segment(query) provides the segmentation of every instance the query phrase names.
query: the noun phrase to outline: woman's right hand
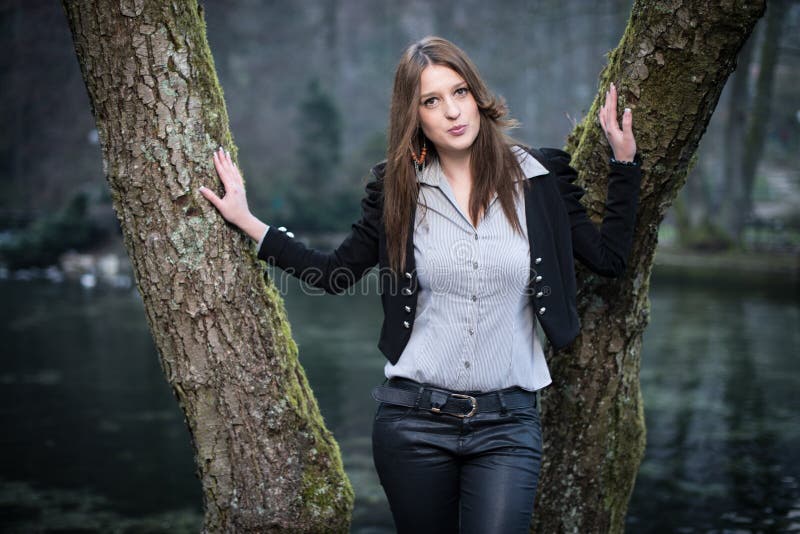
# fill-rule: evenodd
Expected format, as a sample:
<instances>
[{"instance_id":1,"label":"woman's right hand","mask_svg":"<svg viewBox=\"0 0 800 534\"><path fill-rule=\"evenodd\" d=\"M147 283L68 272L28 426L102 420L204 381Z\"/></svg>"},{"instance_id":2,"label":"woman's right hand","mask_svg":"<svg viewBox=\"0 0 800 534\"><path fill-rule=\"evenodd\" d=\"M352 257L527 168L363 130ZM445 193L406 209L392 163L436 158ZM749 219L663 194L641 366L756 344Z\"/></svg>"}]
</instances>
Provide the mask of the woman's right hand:
<instances>
[{"instance_id":1,"label":"woman's right hand","mask_svg":"<svg viewBox=\"0 0 800 534\"><path fill-rule=\"evenodd\" d=\"M208 188L200 187L199 192L216 207L225 220L235 225L241 229L256 241L260 240L266 230L267 226L251 214L247 202L246 194L241 174L231 158L229 153L220 147L213 155L214 164L218 175L223 184L226 194L221 198Z\"/></svg>"}]
</instances>

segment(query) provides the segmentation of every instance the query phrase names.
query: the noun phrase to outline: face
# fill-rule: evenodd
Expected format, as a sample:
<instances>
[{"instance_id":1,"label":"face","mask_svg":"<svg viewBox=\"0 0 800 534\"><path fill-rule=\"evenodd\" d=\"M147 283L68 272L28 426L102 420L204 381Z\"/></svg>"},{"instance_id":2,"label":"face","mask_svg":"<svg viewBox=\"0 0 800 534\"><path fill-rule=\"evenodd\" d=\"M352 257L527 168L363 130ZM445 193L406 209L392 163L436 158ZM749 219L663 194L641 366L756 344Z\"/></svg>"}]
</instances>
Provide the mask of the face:
<instances>
[{"instance_id":1,"label":"face","mask_svg":"<svg viewBox=\"0 0 800 534\"><path fill-rule=\"evenodd\" d=\"M428 65L421 73L420 83L419 118L423 133L435 146L440 156L461 157L470 148L477 136L480 126L480 114L475 100L465 80L455 71L448 67L440 65Z\"/></svg>"}]
</instances>

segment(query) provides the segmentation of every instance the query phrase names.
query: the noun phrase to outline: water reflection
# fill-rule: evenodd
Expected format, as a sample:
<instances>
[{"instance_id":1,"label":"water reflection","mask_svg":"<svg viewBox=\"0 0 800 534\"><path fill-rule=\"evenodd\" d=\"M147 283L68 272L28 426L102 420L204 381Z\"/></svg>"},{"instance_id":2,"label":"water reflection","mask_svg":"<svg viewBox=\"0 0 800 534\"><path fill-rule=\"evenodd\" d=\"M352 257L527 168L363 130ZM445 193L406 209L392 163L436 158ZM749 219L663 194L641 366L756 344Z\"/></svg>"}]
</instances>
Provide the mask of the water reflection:
<instances>
[{"instance_id":1,"label":"water reflection","mask_svg":"<svg viewBox=\"0 0 800 534\"><path fill-rule=\"evenodd\" d=\"M6 306L2 308L3 364L0 374L0 423L5 430L0 440L0 524L4 530L25 531L68 527L100 532L114 525L153 532L197 532L199 524L201 498L185 424L159 367L138 298L133 292L86 291L76 286L38 282L0 281ZM797 377L800 370L800 307L796 299L781 292L715 290L655 279L652 291L652 322L645 335L642 374L648 429L648 447L631 503L627 530L634 532L774 531L800 529L799 455L800 427ZM302 360L326 420L338 440L357 495L353 532L392 532L390 514L372 465L370 434L374 405L368 391L382 380L383 358L375 347L382 317L377 296L305 296L295 284L290 287L286 302Z\"/></svg>"},{"instance_id":2,"label":"water reflection","mask_svg":"<svg viewBox=\"0 0 800 534\"><path fill-rule=\"evenodd\" d=\"M110 526L132 523L142 532L158 513L162 527L184 524L191 511L199 518L200 488L194 479L192 454L184 422L158 364L138 297L130 292L85 291L78 285L37 282L3 282L2 337L4 341L0 379L0 424L4 430L0 439L0 521L8 530L26 532L63 528L86 528L90 531L107 532Z\"/></svg>"},{"instance_id":3,"label":"water reflection","mask_svg":"<svg viewBox=\"0 0 800 534\"><path fill-rule=\"evenodd\" d=\"M645 336L641 377L648 430L648 445L632 500L628 523L636 532L702 532L724 528L749 532L800 528L800 493L797 488L800 435L797 394L800 340L797 329L800 317L798 302L786 293L776 295L755 291L659 285L657 279L652 291L652 323ZM656 517L659 521L650 523L644 519Z\"/></svg>"}]
</instances>

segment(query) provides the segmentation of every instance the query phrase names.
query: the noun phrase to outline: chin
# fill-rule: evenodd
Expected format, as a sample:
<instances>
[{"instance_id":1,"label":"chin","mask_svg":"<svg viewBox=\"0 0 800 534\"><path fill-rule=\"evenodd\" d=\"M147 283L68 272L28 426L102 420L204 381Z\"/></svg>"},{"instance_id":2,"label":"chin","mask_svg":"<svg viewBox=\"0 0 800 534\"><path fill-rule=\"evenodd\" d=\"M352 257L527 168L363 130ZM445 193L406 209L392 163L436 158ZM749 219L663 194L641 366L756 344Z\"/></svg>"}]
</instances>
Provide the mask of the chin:
<instances>
[{"instance_id":1,"label":"chin","mask_svg":"<svg viewBox=\"0 0 800 534\"><path fill-rule=\"evenodd\" d=\"M460 142L456 144L458 146L454 146L454 150L462 151L466 150L470 150L474 144L478 136L475 136L470 139Z\"/></svg>"},{"instance_id":2,"label":"chin","mask_svg":"<svg viewBox=\"0 0 800 534\"><path fill-rule=\"evenodd\" d=\"M473 136L465 136L455 139L450 139L440 147L436 147L441 151L450 152L462 152L471 149L472 146L477 138L477 135Z\"/></svg>"}]
</instances>

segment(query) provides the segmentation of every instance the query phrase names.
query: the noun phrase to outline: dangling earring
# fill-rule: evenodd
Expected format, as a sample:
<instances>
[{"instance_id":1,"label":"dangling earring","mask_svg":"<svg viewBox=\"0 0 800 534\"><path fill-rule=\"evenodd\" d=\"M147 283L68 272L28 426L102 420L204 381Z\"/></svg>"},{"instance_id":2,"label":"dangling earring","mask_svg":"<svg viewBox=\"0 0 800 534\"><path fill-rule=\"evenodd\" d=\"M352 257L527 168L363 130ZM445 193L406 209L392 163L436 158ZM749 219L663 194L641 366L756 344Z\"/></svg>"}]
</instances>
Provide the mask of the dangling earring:
<instances>
[{"instance_id":1,"label":"dangling earring","mask_svg":"<svg viewBox=\"0 0 800 534\"><path fill-rule=\"evenodd\" d=\"M417 176L419 177L423 170L427 153L426 139L427 138L423 137L423 144L421 152L420 157L418 158L412 146L411 151L412 158Z\"/></svg>"}]
</instances>

